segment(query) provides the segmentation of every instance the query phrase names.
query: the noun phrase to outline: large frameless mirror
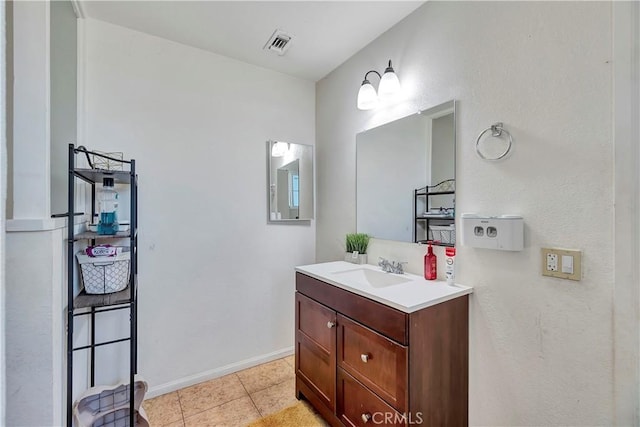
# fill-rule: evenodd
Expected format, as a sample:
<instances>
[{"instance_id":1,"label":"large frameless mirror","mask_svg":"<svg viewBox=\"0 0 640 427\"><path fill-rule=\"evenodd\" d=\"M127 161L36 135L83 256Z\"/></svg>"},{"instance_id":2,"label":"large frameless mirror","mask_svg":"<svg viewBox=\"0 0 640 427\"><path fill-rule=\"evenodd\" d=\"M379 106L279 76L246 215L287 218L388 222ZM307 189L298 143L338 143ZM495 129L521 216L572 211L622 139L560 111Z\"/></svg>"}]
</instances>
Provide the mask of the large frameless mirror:
<instances>
[{"instance_id":1,"label":"large frameless mirror","mask_svg":"<svg viewBox=\"0 0 640 427\"><path fill-rule=\"evenodd\" d=\"M306 221L314 219L313 146L279 141L267 141L268 177L268 222L283 222Z\"/></svg>"},{"instance_id":2,"label":"large frameless mirror","mask_svg":"<svg viewBox=\"0 0 640 427\"><path fill-rule=\"evenodd\" d=\"M356 211L357 231L376 238L399 241L423 243L429 240L448 246L455 245L454 205L455 201L455 101L451 100L439 105L362 132L356 135Z\"/></svg>"}]
</instances>

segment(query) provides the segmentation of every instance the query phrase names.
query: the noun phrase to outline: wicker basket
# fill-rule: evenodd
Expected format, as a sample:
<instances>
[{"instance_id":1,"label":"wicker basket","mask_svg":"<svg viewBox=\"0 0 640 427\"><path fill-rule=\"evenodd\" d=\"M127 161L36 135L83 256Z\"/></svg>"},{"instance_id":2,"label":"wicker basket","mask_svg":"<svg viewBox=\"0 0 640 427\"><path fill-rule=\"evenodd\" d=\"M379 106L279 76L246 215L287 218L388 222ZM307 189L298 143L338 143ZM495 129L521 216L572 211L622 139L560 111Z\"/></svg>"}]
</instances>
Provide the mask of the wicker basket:
<instances>
[{"instance_id":1,"label":"wicker basket","mask_svg":"<svg viewBox=\"0 0 640 427\"><path fill-rule=\"evenodd\" d=\"M75 254L80 266L81 276L84 287L87 294L104 294L118 292L123 290L128 286L130 271L130 251L123 252L115 256L107 257L90 257L82 251Z\"/></svg>"}]
</instances>

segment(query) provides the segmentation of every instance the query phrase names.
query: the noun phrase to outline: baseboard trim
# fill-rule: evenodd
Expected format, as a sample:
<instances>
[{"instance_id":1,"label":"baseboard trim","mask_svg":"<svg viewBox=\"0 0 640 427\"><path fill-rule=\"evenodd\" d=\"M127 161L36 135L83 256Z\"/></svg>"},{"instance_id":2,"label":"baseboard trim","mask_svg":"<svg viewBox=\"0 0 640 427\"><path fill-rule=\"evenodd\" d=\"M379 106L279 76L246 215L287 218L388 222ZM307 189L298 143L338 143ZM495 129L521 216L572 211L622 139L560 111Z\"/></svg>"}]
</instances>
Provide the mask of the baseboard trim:
<instances>
[{"instance_id":1,"label":"baseboard trim","mask_svg":"<svg viewBox=\"0 0 640 427\"><path fill-rule=\"evenodd\" d=\"M196 384L249 368L281 358L288 356L294 353L294 346L290 347L254 357L238 362L175 380L161 385L150 387L146 394L146 398L153 398L168 393Z\"/></svg>"}]
</instances>

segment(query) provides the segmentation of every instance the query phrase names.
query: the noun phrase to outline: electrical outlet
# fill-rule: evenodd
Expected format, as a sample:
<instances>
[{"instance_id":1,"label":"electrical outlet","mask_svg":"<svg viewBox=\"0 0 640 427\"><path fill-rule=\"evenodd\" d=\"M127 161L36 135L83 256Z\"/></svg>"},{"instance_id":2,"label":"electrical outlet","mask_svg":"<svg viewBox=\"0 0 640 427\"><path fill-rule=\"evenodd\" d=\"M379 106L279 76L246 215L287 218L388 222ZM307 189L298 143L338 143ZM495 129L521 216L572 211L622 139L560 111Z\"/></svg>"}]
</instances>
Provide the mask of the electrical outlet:
<instances>
[{"instance_id":1,"label":"electrical outlet","mask_svg":"<svg viewBox=\"0 0 640 427\"><path fill-rule=\"evenodd\" d=\"M573 250L550 248L541 248L542 262L542 275L547 276L578 281L582 279L581 260L581 251L577 250Z\"/></svg>"}]
</instances>

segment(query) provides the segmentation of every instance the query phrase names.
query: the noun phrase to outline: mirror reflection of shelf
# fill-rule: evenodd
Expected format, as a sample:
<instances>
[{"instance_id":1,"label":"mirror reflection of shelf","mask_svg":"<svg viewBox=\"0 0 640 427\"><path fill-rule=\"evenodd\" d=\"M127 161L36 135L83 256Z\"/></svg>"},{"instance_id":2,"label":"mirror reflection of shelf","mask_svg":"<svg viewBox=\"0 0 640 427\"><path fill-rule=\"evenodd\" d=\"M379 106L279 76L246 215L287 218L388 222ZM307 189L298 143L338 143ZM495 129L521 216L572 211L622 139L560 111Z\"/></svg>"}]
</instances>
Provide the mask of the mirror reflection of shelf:
<instances>
[{"instance_id":1,"label":"mirror reflection of shelf","mask_svg":"<svg viewBox=\"0 0 640 427\"><path fill-rule=\"evenodd\" d=\"M423 213L422 216L423 218L440 219L453 219L454 217L453 208L446 208L440 207L442 208L432 209Z\"/></svg>"},{"instance_id":2,"label":"mirror reflection of shelf","mask_svg":"<svg viewBox=\"0 0 640 427\"><path fill-rule=\"evenodd\" d=\"M439 241L430 239L424 239L422 240L418 240L416 243L425 245L429 243L436 246L451 247L455 247L455 244L447 243L443 243Z\"/></svg>"},{"instance_id":3,"label":"mirror reflection of shelf","mask_svg":"<svg viewBox=\"0 0 640 427\"><path fill-rule=\"evenodd\" d=\"M433 186L427 186L420 188L416 189L416 195L423 196L434 195L438 195L455 194L455 179L448 179L437 184Z\"/></svg>"},{"instance_id":4,"label":"mirror reflection of shelf","mask_svg":"<svg viewBox=\"0 0 640 427\"><path fill-rule=\"evenodd\" d=\"M455 195L455 179L449 179L432 186L426 186L414 190L414 242L419 243L424 243L431 241L438 245L445 246L455 246L455 215L453 206L449 207L441 206L437 207L433 207L434 201L430 198L433 196L451 196ZM446 205L454 203L454 199L444 198L437 198L441 203Z\"/></svg>"}]
</instances>

